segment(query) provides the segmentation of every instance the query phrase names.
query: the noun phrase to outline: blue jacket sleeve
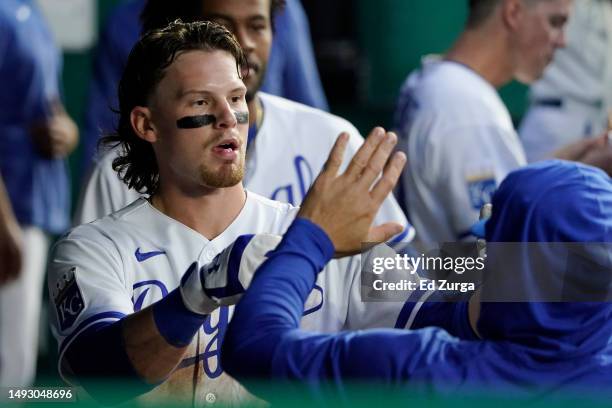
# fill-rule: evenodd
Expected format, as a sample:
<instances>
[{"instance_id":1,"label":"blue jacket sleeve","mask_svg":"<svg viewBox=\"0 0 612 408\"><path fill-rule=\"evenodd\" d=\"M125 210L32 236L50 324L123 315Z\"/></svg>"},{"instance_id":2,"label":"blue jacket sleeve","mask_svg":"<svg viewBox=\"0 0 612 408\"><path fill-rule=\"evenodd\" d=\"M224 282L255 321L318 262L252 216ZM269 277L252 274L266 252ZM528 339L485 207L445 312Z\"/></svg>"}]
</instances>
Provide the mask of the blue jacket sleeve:
<instances>
[{"instance_id":1,"label":"blue jacket sleeve","mask_svg":"<svg viewBox=\"0 0 612 408\"><path fill-rule=\"evenodd\" d=\"M305 301L313 286L316 275L333 254L333 248L324 232L308 221L297 219L290 228L277 248L269 254L268 260L258 270L250 287L236 308L223 344L222 363L225 370L239 380L275 378L286 380L299 380L316 389L322 381L332 380L335 386L341 388L344 381L351 379L373 379L389 384L403 383L420 367L439 361L444 354L444 344L453 342L445 332L435 329L413 332L392 329L342 333L333 335L308 333L298 329Z\"/></svg>"}]
</instances>

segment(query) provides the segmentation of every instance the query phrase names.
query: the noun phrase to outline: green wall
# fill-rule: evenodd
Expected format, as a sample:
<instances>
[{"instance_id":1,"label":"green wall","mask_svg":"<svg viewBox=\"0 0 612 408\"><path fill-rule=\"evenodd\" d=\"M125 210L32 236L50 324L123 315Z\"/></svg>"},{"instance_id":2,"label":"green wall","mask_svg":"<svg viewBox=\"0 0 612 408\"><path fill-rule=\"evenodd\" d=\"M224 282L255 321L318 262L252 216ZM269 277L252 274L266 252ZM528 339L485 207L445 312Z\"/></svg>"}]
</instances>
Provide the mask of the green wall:
<instances>
[{"instance_id":1,"label":"green wall","mask_svg":"<svg viewBox=\"0 0 612 408\"><path fill-rule=\"evenodd\" d=\"M428 54L443 53L449 48L462 29L467 13L467 0L357 0L356 5L356 24L359 44L366 63L366 79L362 97L364 104L360 108L340 107L349 116L353 108L359 110L358 121L362 128L368 128L378 123L389 126L400 87L409 73L420 65L421 57ZM508 107L514 120L518 122L524 113L526 100L526 87L517 83L512 83L499 91Z\"/></svg>"}]
</instances>

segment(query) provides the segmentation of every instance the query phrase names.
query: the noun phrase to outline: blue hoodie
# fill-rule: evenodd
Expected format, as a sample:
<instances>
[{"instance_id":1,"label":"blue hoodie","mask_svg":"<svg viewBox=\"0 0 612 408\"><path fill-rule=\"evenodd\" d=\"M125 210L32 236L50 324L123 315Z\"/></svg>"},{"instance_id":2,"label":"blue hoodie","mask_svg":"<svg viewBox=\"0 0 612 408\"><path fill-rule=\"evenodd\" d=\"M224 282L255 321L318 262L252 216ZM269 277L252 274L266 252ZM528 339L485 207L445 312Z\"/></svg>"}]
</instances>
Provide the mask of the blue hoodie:
<instances>
[{"instance_id":1,"label":"blue hoodie","mask_svg":"<svg viewBox=\"0 0 612 408\"><path fill-rule=\"evenodd\" d=\"M601 303L482 303L478 327L483 339L474 341L462 340L450 335L443 329L432 327L411 331L389 329L333 334L316 334L298 329L304 303L321 268L333 255L333 245L322 230L307 220L297 219L257 273L249 289L237 307L224 341L221 361L227 372L239 380L271 378L302 381L314 392L320 391L322 384L342 389L347 380L370 380L389 385L410 386L411 392L468 392L480 389L501 389L516 397L587 387L610 390L612 385L612 304ZM612 242L612 184L607 175L596 169L582 165L553 161L527 167L511 173L501 185L493 199L493 215L486 227L487 239L492 242ZM515 270L516 277L528 282L533 270Z\"/></svg>"}]
</instances>

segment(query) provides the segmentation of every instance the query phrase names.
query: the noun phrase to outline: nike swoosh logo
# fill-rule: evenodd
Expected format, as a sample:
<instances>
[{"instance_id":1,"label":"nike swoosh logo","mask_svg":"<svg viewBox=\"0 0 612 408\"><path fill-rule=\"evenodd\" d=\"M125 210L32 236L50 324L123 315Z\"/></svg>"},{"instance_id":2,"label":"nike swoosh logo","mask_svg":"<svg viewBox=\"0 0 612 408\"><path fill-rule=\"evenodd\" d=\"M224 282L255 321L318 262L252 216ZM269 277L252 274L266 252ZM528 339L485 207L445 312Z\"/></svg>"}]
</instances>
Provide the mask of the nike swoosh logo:
<instances>
[{"instance_id":1,"label":"nike swoosh logo","mask_svg":"<svg viewBox=\"0 0 612 408\"><path fill-rule=\"evenodd\" d=\"M160 255L166 254L166 251L162 251L140 252L140 246L135 252L135 256L138 262L142 262L153 257Z\"/></svg>"}]
</instances>

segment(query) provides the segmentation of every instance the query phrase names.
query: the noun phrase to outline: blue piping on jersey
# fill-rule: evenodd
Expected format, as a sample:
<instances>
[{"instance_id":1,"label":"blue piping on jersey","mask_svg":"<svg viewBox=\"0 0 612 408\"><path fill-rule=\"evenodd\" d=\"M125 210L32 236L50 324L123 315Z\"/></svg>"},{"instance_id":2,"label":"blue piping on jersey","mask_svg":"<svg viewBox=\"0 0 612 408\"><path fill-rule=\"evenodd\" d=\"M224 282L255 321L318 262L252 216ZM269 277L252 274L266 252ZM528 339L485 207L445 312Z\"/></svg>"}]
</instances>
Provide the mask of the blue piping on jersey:
<instances>
[{"instance_id":1,"label":"blue piping on jersey","mask_svg":"<svg viewBox=\"0 0 612 408\"><path fill-rule=\"evenodd\" d=\"M108 311L93 315L86 319L78 325L76 329L72 331L72 333L63 340L60 346L59 351L60 357L64 351L64 350L69 343L80 334L83 329L87 326L99 320L109 319L113 318L119 320L125 317L127 315L121 312L113 311Z\"/></svg>"}]
</instances>

